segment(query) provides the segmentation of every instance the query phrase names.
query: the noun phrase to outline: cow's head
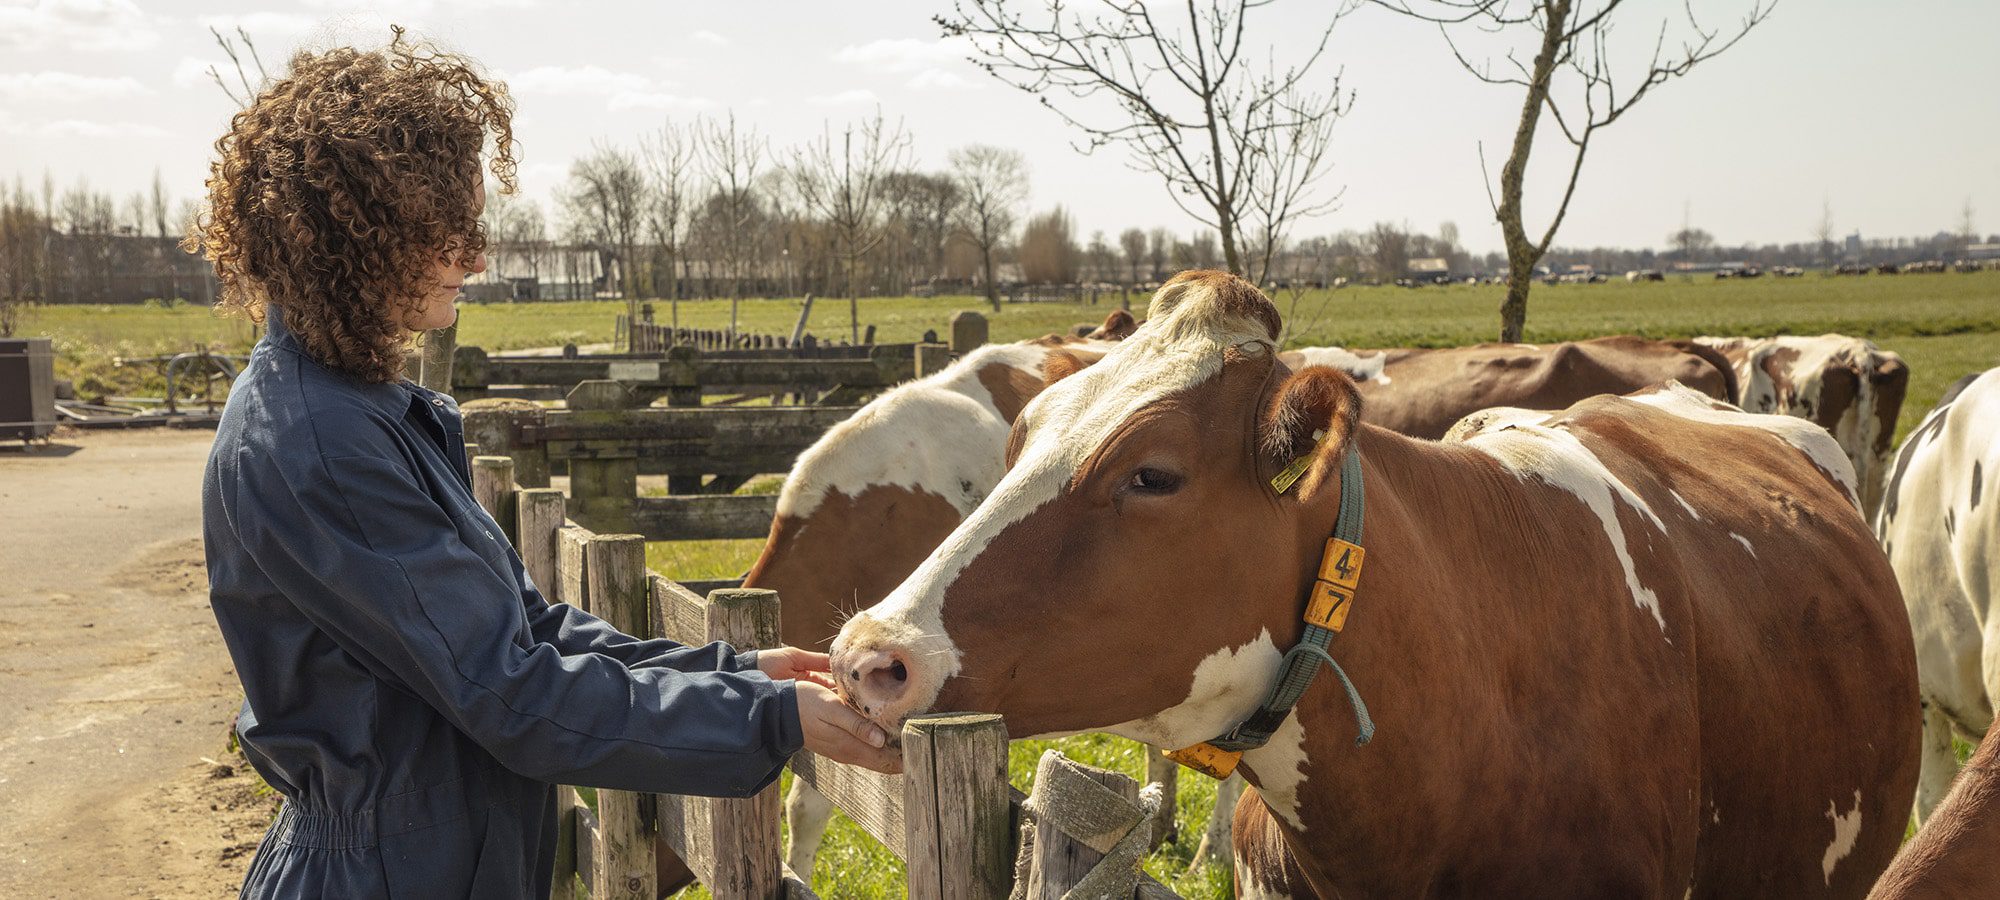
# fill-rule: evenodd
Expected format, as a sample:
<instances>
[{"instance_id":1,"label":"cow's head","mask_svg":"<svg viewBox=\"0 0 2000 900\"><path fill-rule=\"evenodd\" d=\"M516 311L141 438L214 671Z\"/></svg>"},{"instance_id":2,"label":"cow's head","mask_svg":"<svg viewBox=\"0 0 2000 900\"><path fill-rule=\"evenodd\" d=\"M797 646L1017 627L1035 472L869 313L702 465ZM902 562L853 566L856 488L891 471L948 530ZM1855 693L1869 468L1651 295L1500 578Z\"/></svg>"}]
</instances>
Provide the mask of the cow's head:
<instances>
[{"instance_id":1,"label":"cow's head","mask_svg":"<svg viewBox=\"0 0 2000 900\"><path fill-rule=\"evenodd\" d=\"M1148 324L1097 363L1057 380L1023 411L1010 436L1009 469L992 494L889 597L849 621L834 645L834 673L852 703L893 732L900 719L935 708L1001 712L1017 736L1108 729L1157 745L1181 745L1212 737L1249 714L1269 687L1283 649L1298 639L1299 602L1337 508L1339 458L1359 418L1359 399L1348 376L1328 368L1289 372L1274 357L1280 322L1274 306L1249 283L1223 272L1181 273L1155 294ZM1294 489L1282 495L1269 485L1273 474L1306 453L1316 461Z\"/></svg>"}]
</instances>

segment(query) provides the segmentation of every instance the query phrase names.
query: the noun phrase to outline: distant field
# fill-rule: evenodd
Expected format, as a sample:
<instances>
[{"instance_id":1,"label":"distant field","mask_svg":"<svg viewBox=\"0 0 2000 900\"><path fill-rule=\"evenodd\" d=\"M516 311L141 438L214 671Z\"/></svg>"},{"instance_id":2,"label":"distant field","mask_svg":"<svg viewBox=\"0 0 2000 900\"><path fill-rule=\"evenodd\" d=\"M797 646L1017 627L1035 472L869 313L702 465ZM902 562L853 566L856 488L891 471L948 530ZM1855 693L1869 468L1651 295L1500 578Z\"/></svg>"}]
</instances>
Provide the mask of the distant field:
<instances>
[{"instance_id":1,"label":"distant field","mask_svg":"<svg viewBox=\"0 0 2000 900\"><path fill-rule=\"evenodd\" d=\"M1912 368L1912 384L1897 431L1899 441L1954 379L2000 364L2000 272L1716 282L1538 286L1531 297L1526 340L1546 343L1622 332L1652 337L1842 333L1869 338L1903 355ZM160 393L160 379L145 370L112 368L105 358L171 352L203 344L220 351L245 352L253 340L244 323L218 319L204 308L94 307L35 308L26 318L25 333L56 336L60 377L76 379L83 393ZM1422 289L1354 288L1274 298L1285 313L1314 324L1289 339L1293 345L1446 346L1490 340L1496 335L1500 289L1486 285ZM496 350L609 341L623 301L469 305L461 313L460 342ZM903 866L841 817L829 834L812 879L819 893L830 898L895 896L901 892ZM1213 782L1190 774L1181 780L1182 839L1149 858L1146 869L1192 899L1229 896L1229 872L1201 872L1180 880L1213 799ZM673 578L696 579L741 576L762 548L759 540L651 543L648 566ZM883 342L911 341L930 328L943 333L953 310L988 308L978 297L866 299L861 302L862 322L875 324ZM1106 736L1082 736L1055 742L1015 742L1010 755L1010 775L1023 789L1043 748L1054 745L1087 762L1143 776L1139 745ZM994 340L1017 340L1101 320L1118 298L1099 305L1018 304L989 315ZM797 300L744 300L740 327L757 332L789 332L800 308ZM680 321L689 327L726 328L730 309L727 300L680 303ZM846 336L847 308L843 301L816 302L809 329L823 339ZM655 321L669 321L671 305L655 301Z\"/></svg>"}]
</instances>

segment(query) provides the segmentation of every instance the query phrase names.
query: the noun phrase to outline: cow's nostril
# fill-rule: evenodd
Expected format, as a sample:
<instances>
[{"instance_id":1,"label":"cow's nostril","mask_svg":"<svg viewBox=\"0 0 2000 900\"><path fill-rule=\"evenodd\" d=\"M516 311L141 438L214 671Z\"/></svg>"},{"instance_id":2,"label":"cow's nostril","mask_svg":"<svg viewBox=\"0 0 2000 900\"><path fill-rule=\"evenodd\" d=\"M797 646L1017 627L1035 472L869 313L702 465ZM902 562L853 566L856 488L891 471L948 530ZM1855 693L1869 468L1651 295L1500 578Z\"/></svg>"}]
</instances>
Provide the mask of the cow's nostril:
<instances>
[{"instance_id":1,"label":"cow's nostril","mask_svg":"<svg viewBox=\"0 0 2000 900\"><path fill-rule=\"evenodd\" d=\"M907 680L908 675L906 665L901 661L896 661L890 668L891 675L899 682Z\"/></svg>"}]
</instances>

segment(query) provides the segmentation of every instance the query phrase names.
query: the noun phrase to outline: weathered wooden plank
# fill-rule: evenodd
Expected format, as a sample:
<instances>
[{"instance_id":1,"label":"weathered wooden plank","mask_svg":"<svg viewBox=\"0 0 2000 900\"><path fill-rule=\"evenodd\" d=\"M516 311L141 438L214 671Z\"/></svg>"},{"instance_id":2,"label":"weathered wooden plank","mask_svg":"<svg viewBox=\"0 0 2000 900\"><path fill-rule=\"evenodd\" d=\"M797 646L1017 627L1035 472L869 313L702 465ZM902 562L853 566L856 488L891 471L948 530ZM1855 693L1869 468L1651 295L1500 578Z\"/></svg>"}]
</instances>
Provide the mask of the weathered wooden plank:
<instances>
[{"instance_id":1,"label":"weathered wooden plank","mask_svg":"<svg viewBox=\"0 0 2000 900\"><path fill-rule=\"evenodd\" d=\"M592 531L567 521L558 532L559 567L557 582L557 600L590 612L587 545L595 535Z\"/></svg>"},{"instance_id":2,"label":"weathered wooden plank","mask_svg":"<svg viewBox=\"0 0 2000 900\"><path fill-rule=\"evenodd\" d=\"M480 455L471 460L474 499L500 528L510 544L517 544L516 497L519 487L514 480L514 461L511 457Z\"/></svg>"},{"instance_id":3,"label":"weathered wooden plank","mask_svg":"<svg viewBox=\"0 0 2000 900\"><path fill-rule=\"evenodd\" d=\"M599 827L595 812L579 802L574 808L576 824L574 832L577 867L575 873L583 885L585 898L595 897L596 874L593 862L599 837Z\"/></svg>"},{"instance_id":4,"label":"weathered wooden plank","mask_svg":"<svg viewBox=\"0 0 2000 900\"><path fill-rule=\"evenodd\" d=\"M739 443L788 441L805 434L818 435L854 414L856 407L819 406L789 407L648 407L624 410L617 416L587 416L576 410L549 410L539 431L532 429L523 436L555 443L584 443L595 441L727 439Z\"/></svg>"},{"instance_id":5,"label":"weathered wooden plank","mask_svg":"<svg viewBox=\"0 0 2000 900\"><path fill-rule=\"evenodd\" d=\"M706 600L699 594L667 577L654 573L649 575L649 584L653 600L655 622L659 623L659 636L685 644L700 644L706 642Z\"/></svg>"},{"instance_id":6,"label":"weathered wooden plank","mask_svg":"<svg viewBox=\"0 0 2000 900\"><path fill-rule=\"evenodd\" d=\"M557 787L556 846L551 887L551 900L573 900L577 869L577 810L580 805L573 789L567 786Z\"/></svg>"},{"instance_id":7,"label":"weathered wooden plank","mask_svg":"<svg viewBox=\"0 0 2000 900\"><path fill-rule=\"evenodd\" d=\"M779 498L775 495L697 495L699 496L636 497L627 523L633 532L644 534L649 541L763 538L769 533Z\"/></svg>"},{"instance_id":8,"label":"weathered wooden plank","mask_svg":"<svg viewBox=\"0 0 2000 900\"><path fill-rule=\"evenodd\" d=\"M597 808L600 826L594 862L598 876L593 897L629 897L654 900L656 889L655 847L648 817L642 813L640 794L626 791L599 790ZM652 634L644 563L645 541L637 534L598 535L586 547L588 592L594 606L593 613L626 634Z\"/></svg>"},{"instance_id":9,"label":"weathered wooden plank","mask_svg":"<svg viewBox=\"0 0 2000 900\"><path fill-rule=\"evenodd\" d=\"M727 579L691 580L677 582L688 591L699 596L704 596L708 593L715 590L737 588L742 586L743 578Z\"/></svg>"},{"instance_id":10,"label":"weathered wooden plank","mask_svg":"<svg viewBox=\"0 0 2000 900\"><path fill-rule=\"evenodd\" d=\"M565 498L561 490L545 488L524 488L517 493L514 542L529 580L543 593L545 599L552 603L559 602L560 535L565 519Z\"/></svg>"},{"instance_id":11,"label":"weathered wooden plank","mask_svg":"<svg viewBox=\"0 0 2000 900\"><path fill-rule=\"evenodd\" d=\"M488 356L480 386L545 385L571 385L590 380L617 380L636 387L725 387L752 384L777 384L807 388L844 384L880 387L911 377L912 371L896 364L913 359L913 351L892 352L869 359L836 359L750 358L681 360L671 355L646 359L629 356L623 359L595 356L570 359L555 357Z\"/></svg>"},{"instance_id":12,"label":"weathered wooden plank","mask_svg":"<svg viewBox=\"0 0 2000 900\"><path fill-rule=\"evenodd\" d=\"M784 893L779 823L781 803L778 786L775 782L751 798L712 800L710 812L714 847L728 849L716 855L710 878L703 878L716 900L778 900ZM779 597L773 590L737 589L712 592L706 605L706 639L723 641L740 650L780 647Z\"/></svg>"},{"instance_id":13,"label":"weathered wooden plank","mask_svg":"<svg viewBox=\"0 0 2000 900\"><path fill-rule=\"evenodd\" d=\"M812 891L808 882L788 866L781 863L784 889L783 895L788 900L819 900L818 895Z\"/></svg>"},{"instance_id":14,"label":"weathered wooden plank","mask_svg":"<svg viewBox=\"0 0 2000 900\"><path fill-rule=\"evenodd\" d=\"M675 795L654 795L659 836L687 865L696 878L705 884L709 883L715 866L716 848L711 815L712 799Z\"/></svg>"},{"instance_id":15,"label":"weathered wooden plank","mask_svg":"<svg viewBox=\"0 0 2000 900\"><path fill-rule=\"evenodd\" d=\"M946 900L994 900L1008 896L1012 878L1013 816L1008 803L1006 772L1007 736L1002 718L988 713L917 717L906 722L903 731L905 806L909 853L907 860L911 898L937 897Z\"/></svg>"},{"instance_id":16,"label":"weathered wooden plank","mask_svg":"<svg viewBox=\"0 0 2000 900\"><path fill-rule=\"evenodd\" d=\"M821 758L809 752L799 751L788 763L796 777L803 779L815 788L873 838L901 858L907 858L903 776L887 775Z\"/></svg>"}]
</instances>

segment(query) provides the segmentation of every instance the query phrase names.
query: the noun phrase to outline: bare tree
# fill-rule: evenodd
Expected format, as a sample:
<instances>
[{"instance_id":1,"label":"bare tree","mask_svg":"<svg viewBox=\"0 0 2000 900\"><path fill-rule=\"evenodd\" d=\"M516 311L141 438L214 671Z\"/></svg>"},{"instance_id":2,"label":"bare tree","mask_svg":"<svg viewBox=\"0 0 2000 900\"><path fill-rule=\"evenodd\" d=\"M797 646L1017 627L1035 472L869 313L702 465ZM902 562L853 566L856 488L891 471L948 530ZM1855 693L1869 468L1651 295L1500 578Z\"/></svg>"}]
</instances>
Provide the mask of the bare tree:
<instances>
[{"instance_id":1,"label":"bare tree","mask_svg":"<svg viewBox=\"0 0 2000 900\"><path fill-rule=\"evenodd\" d=\"M1073 236L1073 225L1067 212L1059 206L1047 213L1030 218L1023 227L1019 255L1024 279L1031 283L1054 284L1068 284L1077 281L1080 253Z\"/></svg>"},{"instance_id":2,"label":"bare tree","mask_svg":"<svg viewBox=\"0 0 2000 900\"><path fill-rule=\"evenodd\" d=\"M1363 237L1363 244L1377 278L1387 282L1392 282L1404 276L1408 268L1412 238L1407 228L1390 222L1378 222Z\"/></svg>"},{"instance_id":3,"label":"bare tree","mask_svg":"<svg viewBox=\"0 0 2000 900\"><path fill-rule=\"evenodd\" d=\"M1823 200L1822 214L1813 232L1820 249L1823 263L1830 266L1834 264L1834 238L1835 228L1829 200Z\"/></svg>"},{"instance_id":4,"label":"bare tree","mask_svg":"<svg viewBox=\"0 0 2000 900\"><path fill-rule=\"evenodd\" d=\"M950 152L951 166L964 198L959 212L959 228L979 249L982 259L985 294L994 311L999 312L1000 305L994 260L995 249L1013 229L1019 206L1025 201L1028 190L1028 178L1025 160L1018 151L986 145L973 145Z\"/></svg>"},{"instance_id":5,"label":"bare tree","mask_svg":"<svg viewBox=\"0 0 2000 900\"><path fill-rule=\"evenodd\" d=\"M591 155L572 162L569 186L562 200L570 218L572 235L593 246L603 262L606 288L617 286L626 297L628 321L637 321L639 285L633 260L644 221L647 185L637 159L627 151L605 144L596 144ZM615 286L610 279L614 269L618 277Z\"/></svg>"},{"instance_id":6,"label":"bare tree","mask_svg":"<svg viewBox=\"0 0 2000 900\"><path fill-rule=\"evenodd\" d=\"M1246 47L1249 15L1270 0L1187 0L1183 21L1157 19L1145 0L1106 0L1095 15L1072 12L1062 0L1043 0L1032 19L999 0L954 0L953 14L935 19L946 35L970 38L982 66L1002 81L1032 94L1083 135L1085 153L1115 143L1128 148L1132 167L1162 177L1176 205L1221 236L1223 258L1231 272L1249 275L1242 252L1244 240L1261 234L1264 247L1274 245L1292 220L1332 208L1317 192L1332 127L1353 98L1341 89L1338 71L1330 79L1312 73L1348 3L1335 3L1312 51L1294 67L1254 69L1260 48Z\"/></svg>"},{"instance_id":7,"label":"bare tree","mask_svg":"<svg viewBox=\"0 0 2000 900\"><path fill-rule=\"evenodd\" d=\"M1166 228L1156 228L1149 233L1148 257L1152 268L1152 280L1156 282L1164 282L1173 242L1172 234Z\"/></svg>"},{"instance_id":8,"label":"bare tree","mask_svg":"<svg viewBox=\"0 0 2000 900\"><path fill-rule=\"evenodd\" d=\"M647 230L657 252L651 279L656 295L661 282L660 271L664 270L672 326L679 328L678 304L683 294L681 274L685 265L687 227L696 188L702 177L698 169L700 134L697 128L684 129L670 122L651 135L641 138L640 149L649 183L649 202L646 213Z\"/></svg>"},{"instance_id":9,"label":"bare tree","mask_svg":"<svg viewBox=\"0 0 2000 900\"><path fill-rule=\"evenodd\" d=\"M900 121L890 125L878 110L871 119L845 126L837 137L829 125L818 139L795 151L792 170L795 188L804 204L826 223L836 240L837 252L843 264L843 278L850 309L851 340L859 344L857 269L859 260L880 241L880 223L885 181L891 173L906 167L910 140Z\"/></svg>"},{"instance_id":10,"label":"bare tree","mask_svg":"<svg viewBox=\"0 0 2000 900\"><path fill-rule=\"evenodd\" d=\"M1535 268L1550 247L1574 195L1588 149L1597 132L1614 123L1656 87L1731 48L1769 15L1777 0L1755 0L1736 28L1727 31L1701 26L1691 4L1684 7L1686 35L1677 39L1679 50L1667 51L1671 23L1662 21L1646 66L1630 75L1614 72L1609 47L1615 14L1627 0L1371 0L1382 7L1438 25L1452 56L1468 73L1488 84L1513 86L1523 91L1522 109L1509 154L1499 173L1499 197L1488 197L1502 231L1509 264L1508 292L1501 308L1501 341L1518 342L1523 334L1527 299ZM1524 182L1543 111L1547 111L1573 150L1566 182L1549 221L1539 238L1529 238L1523 215ZM1453 34L1462 27L1503 41L1516 35L1531 36L1532 60L1524 64L1512 48L1504 52L1505 67L1469 57Z\"/></svg>"},{"instance_id":11,"label":"bare tree","mask_svg":"<svg viewBox=\"0 0 2000 900\"><path fill-rule=\"evenodd\" d=\"M235 40L225 36L212 25L210 30L215 40L233 64L236 79L241 88L241 97L229 84L215 66L211 65L206 69L206 73L238 107L246 107L253 101L264 84L268 83L269 78L255 49L253 41L244 29L238 26ZM244 67L243 58L247 53L259 75L254 85L248 77ZM237 39L243 44L240 51L235 45ZM401 28L396 28L396 34L401 35Z\"/></svg>"},{"instance_id":12,"label":"bare tree","mask_svg":"<svg viewBox=\"0 0 2000 900\"><path fill-rule=\"evenodd\" d=\"M1705 230L1685 226L1671 234L1668 239L1673 251L1682 262L1694 262L1701 256L1706 254L1715 244L1713 236Z\"/></svg>"},{"instance_id":13,"label":"bare tree","mask_svg":"<svg viewBox=\"0 0 2000 900\"><path fill-rule=\"evenodd\" d=\"M768 140L753 127L740 129L732 111L723 120L708 120L700 126L698 144L709 187L705 211L712 231L714 260L730 283L731 311L730 334L737 333L743 284L747 280L758 233L752 225L763 213L754 187L769 151Z\"/></svg>"}]
</instances>

